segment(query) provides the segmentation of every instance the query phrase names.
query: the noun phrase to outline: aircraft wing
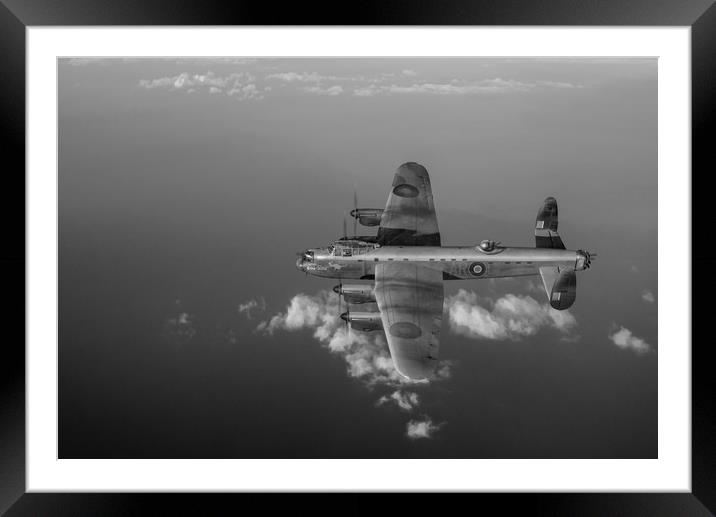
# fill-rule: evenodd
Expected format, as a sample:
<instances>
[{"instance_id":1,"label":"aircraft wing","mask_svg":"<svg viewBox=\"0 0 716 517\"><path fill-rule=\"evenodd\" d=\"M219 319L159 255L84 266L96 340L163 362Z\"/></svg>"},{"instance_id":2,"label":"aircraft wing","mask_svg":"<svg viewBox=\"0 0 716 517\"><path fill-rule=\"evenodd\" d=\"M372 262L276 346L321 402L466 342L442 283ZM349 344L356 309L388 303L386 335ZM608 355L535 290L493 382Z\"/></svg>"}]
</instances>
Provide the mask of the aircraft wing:
<instances>
[{"instance_id":1,"label":"aircraft wing","mask_svg":"<svg viewBox=\"0 0 716 517\"><path fill-rule=\"evenodd\" d=\"M375 282L375 294L390 352L395 367L400 374L411 379L426 379L432 376L438 361L439 341L444 299L442 271L413 263L381 263L376 265Z\"/></svg>"},{"instance_id":2,"label":"aircraft wing","mask_svg":"<svg viewBox=\"0 0 716 517\"><path fill-rule=\"evenodd\" d=\"M385 209L382 214L376 242L382 245L395 246L440 246L440 234L438 228L429 176L427 170L422 165L409 161L398 168L395 175Z\"/></svg>"}]
</instances>

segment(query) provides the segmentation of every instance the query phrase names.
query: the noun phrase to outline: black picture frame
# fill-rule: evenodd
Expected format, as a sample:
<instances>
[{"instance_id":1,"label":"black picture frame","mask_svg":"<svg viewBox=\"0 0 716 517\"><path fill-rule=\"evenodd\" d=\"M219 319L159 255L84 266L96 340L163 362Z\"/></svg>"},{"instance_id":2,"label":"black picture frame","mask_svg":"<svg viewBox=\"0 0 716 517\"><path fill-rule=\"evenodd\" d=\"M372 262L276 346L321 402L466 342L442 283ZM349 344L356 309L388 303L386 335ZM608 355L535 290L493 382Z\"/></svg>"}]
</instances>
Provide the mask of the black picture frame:
<instances>
[{"instance_id":1,"label":"black picture frame","mask_svg":"<svg viewBox=\"0 0 716 517\"><path fill-rule=\"evenodd\" d=\"M716 8L711 0L562 0L545 3L514 0L428 2L422 1L377 0L341 5L319 2L278 5L237 1L226 3L193 0L174 2L167 0L71 0L0 0L0 92L3 162L3 201L0 205L3 243L1 252L4 324L14 331L4 342L0 371L0 511L12 515L116 515L145 513L149 507L160 503L164 513L208 513L219 504L235 511L249 502L262 504L266 513L266 496L246 494L199 495L135 494L25 494L25 50L25 31L28 26L98 25L533 25L690 26L692 31L692 249L676 251L692 254L692 271L701 273L691 295L692 319L692 487L691 493L475 494L458 496L474 508L498 507L501 511L519 509L542 515L712 515L716 513L716 406L710 398L714 390L711 344L703 332L710 317L710 305L705 296L716 282L710 272L716 260L708 245L707 224L713 219L704 203L696 203L696 197L708 195L712 143L709 138L715 126L716 42ZM311 509L328 508L355 514L370 513L384 505L371 495L352 494L333 504L333 498L322 498L323 506L299 494L280 502L295 510L304 505ZM401 512L444 507L444 503L415 495L401 498ZM687 272L682 272L685 282L692 282Z\"/></svg>"}]
</instances>

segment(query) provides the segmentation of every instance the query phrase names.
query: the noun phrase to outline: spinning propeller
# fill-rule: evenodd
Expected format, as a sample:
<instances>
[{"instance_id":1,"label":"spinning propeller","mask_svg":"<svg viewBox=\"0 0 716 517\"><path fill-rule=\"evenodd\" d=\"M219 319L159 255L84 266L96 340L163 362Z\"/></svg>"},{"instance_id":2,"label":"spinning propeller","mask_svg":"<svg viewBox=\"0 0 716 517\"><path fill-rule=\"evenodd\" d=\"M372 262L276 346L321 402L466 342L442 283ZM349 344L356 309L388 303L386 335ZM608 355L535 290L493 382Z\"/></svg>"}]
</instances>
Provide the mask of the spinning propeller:
<instances>
[{"instance_id":1,"label":"spinning propeller","mask_svg":"<svg viewBox=\"0 0 716 517\"><path fill-rule=\"evenodd\" d=\"M347 335L350 339L351 334L351 330L352 326L350 320L350 311L348 306L346 312L342 313L339 317L345 321L345 326Z\"/></svg>"},{"instance_id":2,"label":"spinning propeller","mask_svg":"<svg viewBox=\"0 0 716 517\"><path fill-rule=\"evenodd\" d=\"M342 293L342 280L341 278L338 285L334 286L332 290L338 295L338 309L339 315L341 311Z\"/></svg>"},{"instance_id":3,"label":"spinning propeller","mask_svg":"<svg viewBox=\"0 0 716 517\"><path fill-rule=\"evenodd\" d=\"M358 218L356 217L358 213L358 205L357 192L354 185L354 194L353 198L354 204L354 209L352 213L353 217L354 217L353 226L354 227L353 231L353 235L356 235L357 231L357 226Z\"/></svg>"},{"instance_id":4,"label":"spinning propeller","mask_svg":"<svg viewBox=\"0 0 716 517\"><path fill-rule=\"evenodd\" d=\"M585 258L585 269L590 269L592 260L596 258L597 257L597 253L591 252L584 250L580 250L583 254Z\"/></svg>"}]
</instances>

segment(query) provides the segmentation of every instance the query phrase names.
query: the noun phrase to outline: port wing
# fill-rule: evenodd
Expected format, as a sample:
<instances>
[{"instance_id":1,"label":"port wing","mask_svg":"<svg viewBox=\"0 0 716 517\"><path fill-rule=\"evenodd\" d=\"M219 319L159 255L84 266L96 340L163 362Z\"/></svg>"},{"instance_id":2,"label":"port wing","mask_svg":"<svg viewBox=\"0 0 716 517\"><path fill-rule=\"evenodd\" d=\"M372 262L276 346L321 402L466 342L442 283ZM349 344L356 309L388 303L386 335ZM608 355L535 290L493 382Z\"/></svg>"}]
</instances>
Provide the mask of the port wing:
<instances>
[{"instance_id":1,"label":"port wing","mask_svg":"<svg viewBox=\"0 0 716 517\"><path fill-rule=\"evenodd\" d=\"M375 285L375 295L392 359L396 369L402 375L411 379L428 379L433 376L438 360L440 330L442 321L444 292L441 271L406 262L407 263L381 263L376 266Z\"/></svg>"}]
</instances>

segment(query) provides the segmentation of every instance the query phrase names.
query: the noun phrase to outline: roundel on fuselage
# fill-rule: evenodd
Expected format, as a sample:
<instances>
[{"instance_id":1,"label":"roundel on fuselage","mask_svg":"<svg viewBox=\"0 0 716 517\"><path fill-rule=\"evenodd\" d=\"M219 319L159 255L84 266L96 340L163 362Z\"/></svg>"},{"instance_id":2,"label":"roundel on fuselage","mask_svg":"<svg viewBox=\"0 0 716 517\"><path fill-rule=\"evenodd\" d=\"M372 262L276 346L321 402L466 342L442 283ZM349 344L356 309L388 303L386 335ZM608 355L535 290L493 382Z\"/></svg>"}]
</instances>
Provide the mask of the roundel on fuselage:
<instances>
[{"instance_id":1,"label":"roundel on fuselage","mask_svg":"<svg viewBox=\"0 0 716 517\"><path fill-rule=\"evenodd\" d=\"M476 276L482 276L486 271L486 267L484 263L478 262L474 262L469 265L468 269L471 275Z\"/></svg>"}]
</instances>

